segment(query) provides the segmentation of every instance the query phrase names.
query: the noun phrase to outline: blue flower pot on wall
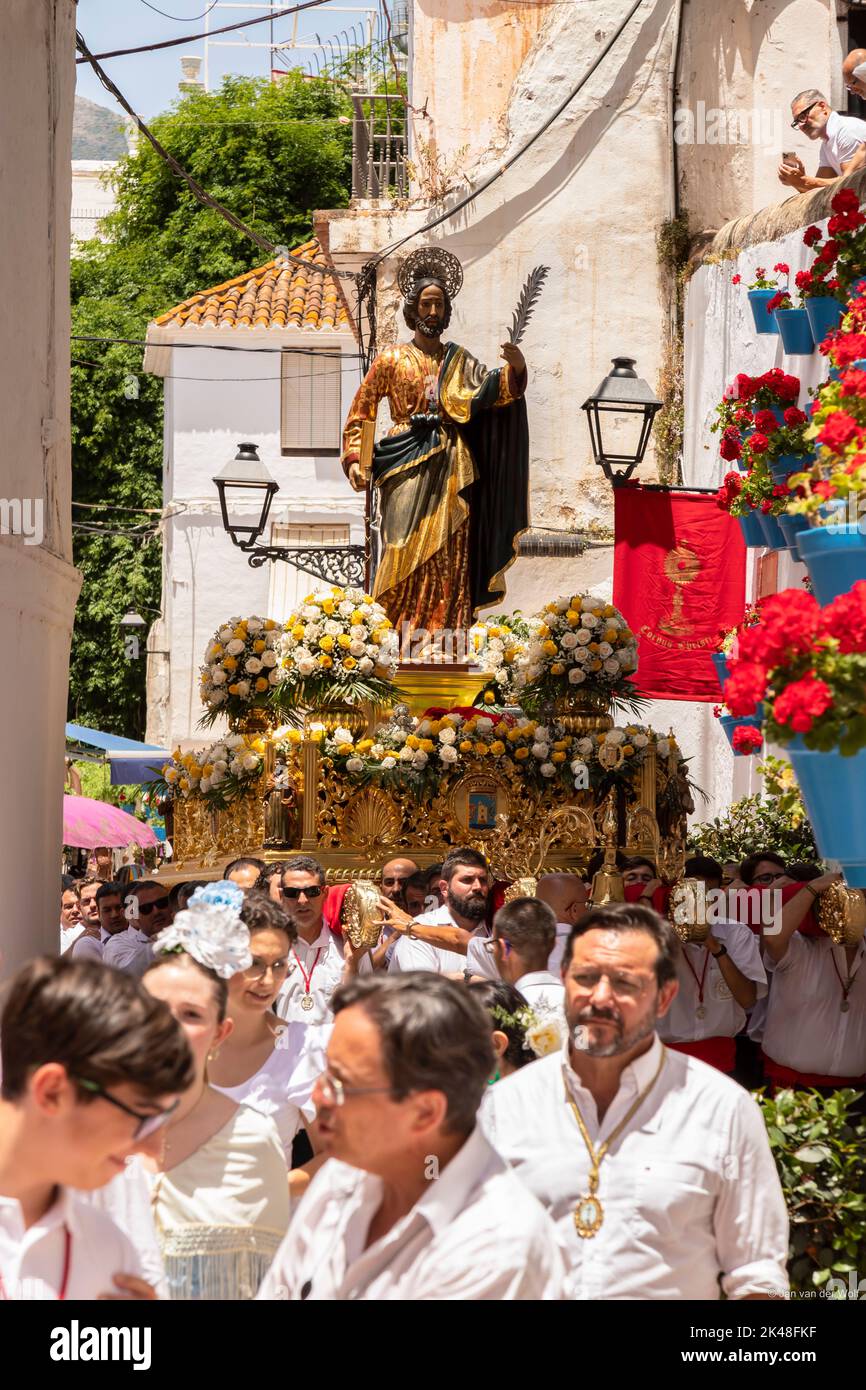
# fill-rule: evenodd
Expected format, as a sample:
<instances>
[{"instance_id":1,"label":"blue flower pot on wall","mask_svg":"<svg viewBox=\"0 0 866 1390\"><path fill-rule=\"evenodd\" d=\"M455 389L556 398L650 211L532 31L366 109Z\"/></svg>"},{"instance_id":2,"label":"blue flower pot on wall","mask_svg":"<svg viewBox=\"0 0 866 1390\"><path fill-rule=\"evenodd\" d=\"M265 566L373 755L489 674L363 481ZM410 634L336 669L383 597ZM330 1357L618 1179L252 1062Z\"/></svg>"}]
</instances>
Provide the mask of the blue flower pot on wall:
<instances>
[{"instance_id":1,"label":"blue flower pot on wall","mask_svg":"<svg viewBox=\"0 0 866 1390\"><path fill-rule=\"evenodd\" d=\"M787 355L812 355L814 348L814 341L805 309L800 308L776 309L775 316L778 324L784 351Z\"/></svg>"},{"instance_id":2,"label":"blue flower pot on wall","mask_svg":"<svg viewBox=\"0 0 866 1390\"><path fill-rule=\"evenodd\" d=\"M838 328L846 307L844 303L830 296L808 297L805 301L805 307L809 322L810 329L815 343L820 344L828 333Z\"/></svg>"},{"instance_id":3,"label":"blue flower pot on wall","mask_svg":"<svg viewBox=\"0 0 866 1390\"><path fill-rule=\"evenodd\" d=\"M763 531L758 520L758 514L755 510L737 518L745 543L747 547L762 547L766 544Z\"/></svg>"},{"instance_id":4,"label":"blue flower pot on wall","mask_svg":"<svg viewBox=\"0 0 866 1390\"><path fill-rule=\"evenodd\" d=\"M841 861L848 887L866 888L866 749L848 758L836 751L820 752L806 749L798 737L788 746L788 752L806 807L821 857Z\"/></svg>"},{"instance_id":5,"label":"blue flower pot on wall","mask_svg":"<svg viewBox=\"0 0 866 1390\"><path fill-rule=\"evenodd\" d=\"M782 514L777 519L786 541L787 548L799 562L800 556L797 540L797 534L808 529L807 517L800 515L790 515Z\"/></svg>"},{"instance_id":6,"label":"blue flower pot on wall","mask_svg":"<svg viewBox=\"0 0 866 1390\"><path fill-rule=\"evenodd\" d=\"M791 474L807 470L815 460L814 452L802 454L792 454L782 455L770 462L770 470L774 483L779 484L785 483Z\"/></svg>"},{"instance_id":7,"label":"blue flower pot on wall","mask_svg":"<svg viewBox=\"0 0 866 1390\"><path fill-rule=\"evenodd\" d=\"M776 516L760 512L756 512L760 527L764 536L764 542L767 547L773 550L780 550L788 547Z\"/></svg>"},{"instance_id":8,"label":"blue flower pot on wall","mask_svg":"<svg viewBox=\"0 0 866 1390\"><path fill-rule=\"evenodd\" d=\"M776 293L776 289L757 289L748 291L748 298L752 311L755 328L758 334L779 334L779 329L772 313L768 313L766 306L768 302Z\"/></svg>"},{"instance_id":9,"label":"blue flower pot on wall","mask_svg":"<svg viewBox=\"0 0 866 1390\"><path fill-rule=\"evenodd\" d=\"M839 381L843 371L855 369L860 370L866 370L866 358L856 360L843 369L835 367L830 368L828 374L828 379L834 381Z\"/></svg>"},{"instance_id":10,"label":"blue flower pot on wall","mask_svg":"<svg viewBox=\"0 0 866 1390\"><path fill-rule=\"evenodd\" d=\"M723 689L724 683L728 678L730 674L730 670L727 658L723 653L711 653L711 660L714 666L721 691Z\"/></svg>"},{"instance_id":11,"label":"blue flower pot on wall","mask_svg":"<svg viewBox=\"0 0 866 1390\"><path fill-rule=\"evenodd\" d=\"M749 754L733 749L733 737L735 729L741 726L753 727L759 730L762 728L762 719L757 716L743 717L737 717L729 715L722 715L719 720L735 756L751 756Z\"/></svg>"},{"instance_id":12,"label":"blue flower pot on wall","mask_svg":"<svg viewBox=\"0 0 866 1390\"><path fill-rule=\"evenodd\" d=\"M855 582L866 578L866 537L856 523L821 527L811 527L799 533L797 541L801 558L808 568L816 599L824 607L841 594L849 591ZM866 784L864 784L864 800L866 800Z\"/></svg>"}]
</instances>

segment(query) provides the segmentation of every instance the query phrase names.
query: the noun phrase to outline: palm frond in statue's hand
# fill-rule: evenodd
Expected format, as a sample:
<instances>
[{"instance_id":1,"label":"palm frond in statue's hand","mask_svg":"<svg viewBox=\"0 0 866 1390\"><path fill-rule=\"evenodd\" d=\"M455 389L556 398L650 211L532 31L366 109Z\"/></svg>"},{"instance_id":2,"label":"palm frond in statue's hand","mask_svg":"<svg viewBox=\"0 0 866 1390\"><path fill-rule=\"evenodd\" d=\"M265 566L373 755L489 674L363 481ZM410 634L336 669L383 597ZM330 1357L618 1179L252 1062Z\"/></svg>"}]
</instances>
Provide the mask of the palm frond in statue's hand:
<instances>
[{"instance_id":1,"label":"palm frond in statue's hand","mask_svg":"<svg viewBox=\"0 0 866 1390\"><path fill-rule=\"evenodd\" d=\"M524 284L513 316L512 325L509 331L509 341L515 345L519 344L523 337L540 295L549 270L548 266L538 266L531 271Z\"/></svg>"}]
</instances>

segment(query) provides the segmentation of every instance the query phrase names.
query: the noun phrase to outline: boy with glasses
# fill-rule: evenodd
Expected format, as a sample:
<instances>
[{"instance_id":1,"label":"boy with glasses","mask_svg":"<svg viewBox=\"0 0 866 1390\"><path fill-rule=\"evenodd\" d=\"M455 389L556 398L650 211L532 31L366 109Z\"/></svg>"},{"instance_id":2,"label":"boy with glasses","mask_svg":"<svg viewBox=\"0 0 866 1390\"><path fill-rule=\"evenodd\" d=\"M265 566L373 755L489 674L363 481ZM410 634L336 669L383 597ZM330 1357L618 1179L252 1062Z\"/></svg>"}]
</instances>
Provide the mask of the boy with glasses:
<instances>
[{"instance_id":1,"label":"boy with glasses","mask_svg":"<svg viewBox=\"0 0 866 1390\"><path fill-rule=\"evenodd\" d=\"M4 1000L0 1046L2 1053L2 1091L0 1095L0 1300L36 1299L153 1298L153 1290L141 1277L139 1255L111 1218L68 1189L96 1190L118 1175L132 1154L154 1152L163 1140L162 1130L194 1074L187 1041L166 1006L148 995L134 980L106 971L96 962L41 958L28 963L11 982Z\"/></svg>"},{"instance_id":2,"label":"boy with glasses","mask_svg":"<svg viewBox=\"0 0 866 1390\"><path fill-rule=\"evenodd\" d=\"M799 157L787 154L777 172L780 182L801 192L823 187L860 168L866 163L866 122L856 117L842 115L832 110L828 102L817 89L808 89L798 94L791 103L792 120L791 127L805 135L811 140L822 140L815 177L808 176Z\"/></svg>"}]
</instances>

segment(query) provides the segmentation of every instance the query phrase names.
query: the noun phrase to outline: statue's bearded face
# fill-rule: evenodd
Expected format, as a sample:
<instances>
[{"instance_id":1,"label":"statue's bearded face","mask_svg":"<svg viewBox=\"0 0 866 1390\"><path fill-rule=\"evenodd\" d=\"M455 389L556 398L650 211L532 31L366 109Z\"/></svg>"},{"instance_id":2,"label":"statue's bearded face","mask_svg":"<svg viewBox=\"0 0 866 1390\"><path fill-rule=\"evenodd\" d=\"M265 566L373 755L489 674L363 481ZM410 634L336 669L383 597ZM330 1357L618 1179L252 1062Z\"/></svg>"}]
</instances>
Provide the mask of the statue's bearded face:
<instances>
[{"instance_id":1,"label":"statue's bearded face","mask_svg":"<svg viewBox=\"0 0 866 1390\"><path fill-rule=\"evenodd\" d=\"M449 297L443 287L438 282L426 282L417 287L414 293L406 302L404 309L404 316L409 327L416 330L426 338L434 339L440 337L450 320L451 308Z\"/></svg>"}]
</instances>

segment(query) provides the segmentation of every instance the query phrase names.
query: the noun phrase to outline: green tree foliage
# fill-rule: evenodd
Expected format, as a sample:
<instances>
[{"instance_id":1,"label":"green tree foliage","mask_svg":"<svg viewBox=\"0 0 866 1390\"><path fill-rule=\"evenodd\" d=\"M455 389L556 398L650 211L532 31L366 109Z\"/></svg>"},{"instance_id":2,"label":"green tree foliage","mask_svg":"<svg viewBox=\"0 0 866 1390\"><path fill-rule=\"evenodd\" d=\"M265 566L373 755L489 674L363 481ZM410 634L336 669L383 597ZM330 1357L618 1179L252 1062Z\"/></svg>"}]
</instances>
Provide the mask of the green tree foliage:
<instances>
[{"instance_id":1,"label":"green tree foliage","mask_svg":"<svg viewBox=\"0 0 866 1390\"><path fill-rule=\"evenodd\" d=\"M90 726L141 738L145 722L145 660L126 660L118 620L128 606L159 609L161 548L156 516L124 509L162 506L162 380L141 372L142 348L124 344L72 342L72 425L73 495L75 524L100 527L101 534L76 529L74 559L84 575L71 652L69 718ZM310 237L313 210L347 205L351 181L351 102L337 82L305 79L293 71L276 85L265 80L228 78L217 93L188 95L151 124L156 137L205 190L274 244L291 248ZM72 260L72 335L142 339L149 320L184 298L266 262L267 255L212 210L202 207L144 140L137 153L121 161L117 179L118 207L103 223L107 241L89 241Z\"/></svg>"},{"instance_id":2,"label":"green tree foliage","mask_svg":"<svg viewBox=\"0 0 866 1390\"><path fill-rule=\"evenodd\" d=\"M803 860L821 861L812 830L791 765L784 760L768 756L759 767L764 779L764 795L746 797L731 805L723 817L717 817L711 822L693 825L688 836L688 848L691 853L709 855L721 863L739 861L758 849L773 850L789 861Z\"/></svg>"},{"instance_id":3,"label":"green tree foliage","mask_svg":"<svg viewBox=\"0 0 866 1390\"><path fill-rule=\"evenodd\" d=\"M758 1096L790 1217L789 1270L792 1290L805 1291L823 1287L829 1296L841 1299L859 1296L858 1284L866 1269L866 1126L852 1108L860 1093L843 1088L824 1100L816 1091L782 1090L774 1096Z\"/></svg>"}]
</instances>

